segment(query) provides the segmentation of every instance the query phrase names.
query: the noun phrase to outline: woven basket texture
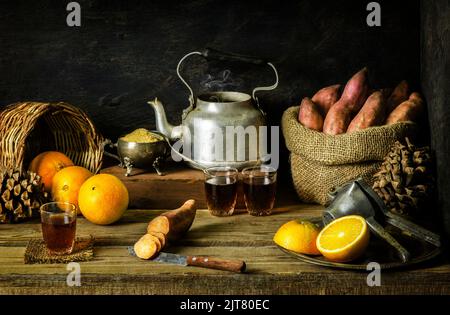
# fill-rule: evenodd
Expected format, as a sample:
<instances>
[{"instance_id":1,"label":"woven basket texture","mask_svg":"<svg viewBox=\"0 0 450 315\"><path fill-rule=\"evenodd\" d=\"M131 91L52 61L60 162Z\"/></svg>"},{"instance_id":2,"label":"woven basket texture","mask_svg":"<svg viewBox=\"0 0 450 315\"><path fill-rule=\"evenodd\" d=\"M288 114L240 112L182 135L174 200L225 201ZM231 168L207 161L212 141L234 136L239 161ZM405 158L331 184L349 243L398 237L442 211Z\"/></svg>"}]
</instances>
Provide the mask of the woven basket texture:
<instances>
[{"instance_id":1,"label":"woven basket texture","mask_svg":"<svg viewBox=\"0 0 450 315\"><path fill-rule=\"evenodd\" d=\"M52 103L30 102L22 102L9 105L0 113L0 168L8 169L13 168L26 169L33 158L41 152L55 150L65 154L77 165L85 167L96 174L101 168L103 153L103 138L96 130L91 120L81 109L64 102Z\"/></svg>"}]
</instances>

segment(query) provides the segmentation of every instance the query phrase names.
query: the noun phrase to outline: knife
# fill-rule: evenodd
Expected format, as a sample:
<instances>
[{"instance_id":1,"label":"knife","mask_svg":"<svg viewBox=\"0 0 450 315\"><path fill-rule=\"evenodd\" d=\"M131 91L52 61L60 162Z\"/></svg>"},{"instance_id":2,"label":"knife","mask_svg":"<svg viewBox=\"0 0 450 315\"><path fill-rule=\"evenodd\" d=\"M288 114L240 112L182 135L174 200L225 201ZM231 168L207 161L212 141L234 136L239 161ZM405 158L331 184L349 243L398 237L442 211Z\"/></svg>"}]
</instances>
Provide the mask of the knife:
<instances>
[{"instance_id":1,"label":"knife","mask_svg":"<svg viewBox=\"0 0 450 315\"><path fill-rule=\"evenodd\" d=\"M241 273L245 271L246 265L244 261L236 260L227 260L218 258L203 256L188 256L164 252L160 252L152 261L170 264L185 266L193 266L234 272ZM129 246L127 248L130 255L137 257L133 247Z\"/></svg>"}]
</instances>

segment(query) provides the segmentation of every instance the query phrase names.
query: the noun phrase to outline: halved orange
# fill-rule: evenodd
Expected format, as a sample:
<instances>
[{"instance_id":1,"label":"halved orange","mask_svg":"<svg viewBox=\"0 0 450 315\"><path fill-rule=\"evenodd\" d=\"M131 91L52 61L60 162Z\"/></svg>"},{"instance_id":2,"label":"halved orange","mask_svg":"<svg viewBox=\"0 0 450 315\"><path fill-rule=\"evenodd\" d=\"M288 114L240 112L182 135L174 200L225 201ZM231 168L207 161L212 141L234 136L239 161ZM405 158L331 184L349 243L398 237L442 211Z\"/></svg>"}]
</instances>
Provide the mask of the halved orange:
<instances>
[{"instance_id":1,"label":"halved orange","mask_svg":"<svg viewBox=\"0 0 450 315\"><path fill-rule=\"evenodd\" d=\"M275 243L284 248L295 252L300 253L312 255L319 255L320 253L316 246L316 239L319 233L319 228L313 223L308 221L300 220L292 220L282 225L275 234L273 239Z\"/></svg>"},{"instance_id":2,"label":"halved orange","mask_svg":"<svg viewBox=\"0 0 450 315\"><path fill-rule=\"evenodd\" d=\"M370 237L370 233L365 220L363 217L355 215L351 215L336 219L322 229L317 238L316 243L318 249L323 256L330 261L339 262L348 262L357 259L363 255L369 242Z\"/></svg>"}]
</instances>

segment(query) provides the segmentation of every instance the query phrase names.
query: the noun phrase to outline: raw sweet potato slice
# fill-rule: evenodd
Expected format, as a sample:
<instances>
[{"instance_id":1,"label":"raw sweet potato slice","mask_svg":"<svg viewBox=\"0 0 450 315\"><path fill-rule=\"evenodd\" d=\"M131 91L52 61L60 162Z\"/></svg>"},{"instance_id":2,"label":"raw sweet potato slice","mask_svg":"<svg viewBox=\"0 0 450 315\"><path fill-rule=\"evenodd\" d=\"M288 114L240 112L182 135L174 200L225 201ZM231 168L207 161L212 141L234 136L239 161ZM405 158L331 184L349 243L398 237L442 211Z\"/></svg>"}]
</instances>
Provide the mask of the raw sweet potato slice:
<instances>
[{"instance_id":1,"label":"raw sweet potato slice","mask_svg":"<svg viewBox=\"0 0 450 315\"><path fill-rule=\"evenodd\" d=\"M149 259L156 255L158 252L158 248L156 243L153 238L150 238L147 233L146 235L142 236L135 244L134 246L134 250L136 254L136 256L142 259Z\"/></svg>"},{"instance_id":2,"label":"raw sweet potato slice","mask_svg":"<svg viewBox=\"0 0 450 315\"><path fill-rule=\"evenodd\" d=\"M148 231L148 234L150 234L158 238L161 244L161 247L164 248L166 244L166 236L162 233L160 232Z\"/></svg>"},{"instance_id":3,"label":"raw sweet potato slice","mask_svg":"<svg viewBox=\"0 0 450 315\"><path fill-rule=\"evenodd\" d=\"M150 221L147 228L147 232L149 232L153 231L162 233L167 236L169 234L170 228L170 224L169 220L166 216L162 215L159 215Z\"/></svg>"},{"instance_id":4,"label":"raw sweet potato slice","mask_svg":"<svg viewBox=\"0 0 450 315\"><path fill-rule=\"evenodd\" d=\"M148 233L144 236L147 236L147 238L153 240L157 246L157 252L159 252L162 248L162 244L158 237L155 236L149 233Z\"/></svg>"},{"instance_id":5,"label":"raw sweet potato slice","mask_svg":"<svg viewBox=\"0 0 450 315\"><path fill-rule=\"evenodd\" d=\"M149 224L147 228L147 232L158 232L162 233L166 236L167 240L172 241L176 240L182 236L188 231L192 224L194 220L196 213L197 208L195 200L192 199L185 202L180 208L173 210L168 211L153 219Z\"/></svg>"}]
</instances>

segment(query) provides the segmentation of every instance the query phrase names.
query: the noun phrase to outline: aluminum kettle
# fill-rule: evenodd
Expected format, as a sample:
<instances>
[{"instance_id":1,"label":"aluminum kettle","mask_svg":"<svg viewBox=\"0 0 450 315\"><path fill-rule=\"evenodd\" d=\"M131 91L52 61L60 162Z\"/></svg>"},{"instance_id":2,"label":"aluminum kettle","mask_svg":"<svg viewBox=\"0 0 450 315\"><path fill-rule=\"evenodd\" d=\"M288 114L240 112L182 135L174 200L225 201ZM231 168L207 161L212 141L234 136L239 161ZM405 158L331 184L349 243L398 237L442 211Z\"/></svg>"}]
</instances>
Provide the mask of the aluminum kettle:
<instances>
[{"instance_id":1,"label":"aluminum kettle","mask_svg":"<svg viewBox=\"0 0 450 315\"><path fill-rule=\"evenodd\" d=\"M156 121L156 129L176 144L172 148L172 156L177 156L183 159L192 167L200 169L216 166L227 166L239 169L263 162L267 157L267 134L265 114L259 105L255 92L273 90L278 86L278 74L274 65L261 59L240 55L220 52L212 49L187 53L179 62L177 68L177 74L182 82L186 85L190 93L189 100L189 106L183 110L181 126L173 126L167 120L164 107L158 99L148 102L155 111ZM275 83L270 86L253 88L252 95L239 92L210 92L199 95L195 98L193 90L180 74L180 68L183 61L192 55L198 55L208 59L245 62L260 65L268 65L275 73Z\"/></svg>"}]
</instances>

